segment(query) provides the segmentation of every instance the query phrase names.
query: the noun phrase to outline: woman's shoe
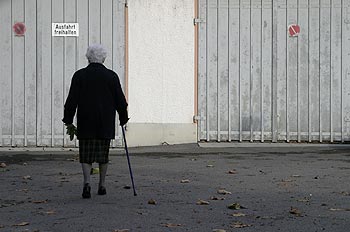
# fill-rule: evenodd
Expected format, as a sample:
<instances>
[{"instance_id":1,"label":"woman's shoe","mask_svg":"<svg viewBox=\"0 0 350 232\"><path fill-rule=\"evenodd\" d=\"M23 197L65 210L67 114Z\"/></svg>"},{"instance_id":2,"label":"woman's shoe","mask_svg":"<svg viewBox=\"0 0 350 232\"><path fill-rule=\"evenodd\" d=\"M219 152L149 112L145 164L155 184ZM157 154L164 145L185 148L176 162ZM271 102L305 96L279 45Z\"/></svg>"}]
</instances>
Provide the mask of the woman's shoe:
<instances>
[{"instance_id":1,"label":"woman's shoe","mask_svg":"<svg viewBox=\"0 0 350 232\"><path fill-rule=\"evenodd\" d=\"M106 188L104 186L100 186L98 190L98 195L106 195Z\"/></svg>"},{"instance_id":2,"label":"woman's shoe","mask_svg":"<svg viewBox=\"0 0 350 232\"><path fill-rule=\"evenodd\" d=\"M91 198L91 194L90 191L91 193L91 188L89 184L87 182L84 186L82 196L84 199Z\"/></svg>"}]
</instances>

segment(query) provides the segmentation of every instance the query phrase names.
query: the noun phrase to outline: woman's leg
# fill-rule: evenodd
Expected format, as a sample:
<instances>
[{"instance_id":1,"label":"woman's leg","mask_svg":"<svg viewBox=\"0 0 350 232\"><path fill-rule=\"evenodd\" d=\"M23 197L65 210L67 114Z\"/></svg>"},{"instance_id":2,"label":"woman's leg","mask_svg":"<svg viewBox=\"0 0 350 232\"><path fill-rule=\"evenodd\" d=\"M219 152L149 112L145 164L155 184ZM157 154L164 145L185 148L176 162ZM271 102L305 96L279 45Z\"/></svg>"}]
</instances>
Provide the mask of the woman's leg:
<instances>
[{"instance_id":1,"label":"woman's leg","mask_svg":"<svg viewBox=\"0 0 350 232\"><path fill-rule=\"evenodd\" d=\"M91 192L90 194L91 189L90 184L90 173L92 165L93 164L86 163L82 163L82 167L84 179L84 184L82 196L84 198L91 198Z\"/></svg>"},{"instance_id":2,"label":"woman's leg","mask_svg":"<svg viewBox=\"0 0 350 232\"><path fill-rule=\"evenodd\" d=\"M92 166L92 164L86 163L82 163L82 167L84 179L84 185L86 184L90 184L90 174Z\"/></svg>"},{"instance_id":3,"label":"woman's leg","mask_svg":"<svg viewBox=\"0 0 350 232\"><path fill-rule=\"evenodd\" d=\"M105 179L107 171L108 165L108 163L99 163L99 172L100 178L99 183L99 187L105 187Z\"/></svg>"}]
</instances>

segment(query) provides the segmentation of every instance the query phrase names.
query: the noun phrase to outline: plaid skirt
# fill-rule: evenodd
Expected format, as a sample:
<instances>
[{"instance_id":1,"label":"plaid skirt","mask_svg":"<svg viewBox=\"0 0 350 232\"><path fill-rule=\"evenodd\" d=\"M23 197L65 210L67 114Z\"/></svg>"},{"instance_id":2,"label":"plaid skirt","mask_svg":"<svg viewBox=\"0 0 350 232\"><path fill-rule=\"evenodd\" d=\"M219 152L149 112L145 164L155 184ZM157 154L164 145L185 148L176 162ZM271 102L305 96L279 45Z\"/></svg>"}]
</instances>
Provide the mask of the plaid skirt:
<instances>
[{"instance_id":1,"label":"plaid skirt","mask_svg":"<svg viewBox=\"0 0 350 232\"><path fill-rule=\"evenodd\" d=\"M109 162L108 154L109 156L110 139L82 139L80 140L79 141L79 157L80 163L94 163L94 162L103 164Z\"/></svg>"}]
</instances>

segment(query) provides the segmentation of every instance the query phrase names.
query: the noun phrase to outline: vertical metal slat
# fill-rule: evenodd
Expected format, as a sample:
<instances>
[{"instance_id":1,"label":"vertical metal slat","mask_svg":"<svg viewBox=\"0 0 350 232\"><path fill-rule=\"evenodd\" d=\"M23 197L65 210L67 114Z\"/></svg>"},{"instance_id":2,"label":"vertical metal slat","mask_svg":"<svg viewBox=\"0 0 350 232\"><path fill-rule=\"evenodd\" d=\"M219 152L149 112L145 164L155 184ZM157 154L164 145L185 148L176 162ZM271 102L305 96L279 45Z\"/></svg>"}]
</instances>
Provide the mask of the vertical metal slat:
<instances>
[{"instance_id":1,"label":"vertical metal slat","mask_svg":"<svg viewBox=\"0 0 350 232\"><path fill-rule=\"evenodd\" d=\"M340 55L341 63L340 61L341 77L341 100L340 98L341 102L341 141L343 144L344 140L344 103L343 86L343 82L344 84L343 77L343 48L343 26L343 6L344 8L343 0L341 0L341 37L340 42L341 40L340 48L341 46Z\"/></svg>"},{"instance_id":2,"label":"vertical metal slat","mask_svg":"<svg viewBox=\"0 0 350 232\"><path fill-rule=\"evenodd\" d=\"M288 74L289 74L288 70L289 56L288 37L286 35L286 60L285 64L286 72L286 107L286 119L285 117L286 123L286 142L288 142L290 141L290 137L289 120L289 95ZM285 28L288 28L288 2L286 2L286 23Z\"/></svg>"},{"instance_id":3,"label":"vertical metal slat","mask_svg":"<svg viewBox=\"0 0 350 232\"><path fill-rule=\"evenodd\" d=\"M114 9L116 9L114 5L115 3L115 1L113 1L112 4L112 40L113 42L115 38L114 37ZM116 65L114 59L114 54L113 56L114 51L114 47L113 44L114 44L112 41L112 52L111 56L112 62L112 68L115 72L116 70ZM116 142L115 142L117 138L118 134L119 133L115 133L114 141L113 139L110 146L114 147L116 146ZM118 125L118 118L117 114L115 118L116 122L116 125ZM116 129L116 132L118 132L118 126ZM100 18L100 22L102 21ZM101 5L100 8L101 10ZM102 29L101 32L102 34ZM119 5L119 2L118 3Z\"/></svg>"},{"instance_id":4,"label":"vertical metal slat","mask_svg":"<svg viewBox=\"0 0 350 232\"><path fill-rule=\"evenodd\" d=\"M37 83L36 104L37 107L36 112L36 146L41 146L42 142L41 128L42 122L42 69L42 38L41 34L42 32L41 30L39 35L39 26L42 18L41 13L39 14L39 13L41 9L41 3L37 2L36 9L36 38L37 36L36 45L37 51L36 62L37 80L36 78ZM40 14L40 23L39 20L39 16Z\"/></svg>"},{"instance_id":5,"label":"vertical metal slat","mask_svg":"<svg viewBox=\"0 0 350 232\"><path fill-rule=\"evenodd\" d=\"M209 55L208 46L208 34L209 16L208 18L209 10L209 0L206 1L207 6L206 13L206 20L207 24L206 31L206 56L205 54L206 58L206 101L207 105L206 110L206 137L208 143L210 140L210 130L209 105L209 87L208 62L208 53Z\"/></svg>"},{"instance_id":6,"label":"vertical metal slat","mask_svg":"<svg viewBox=\"0 0 350 232\"><path fill-rule=\"evenodd\" d=\"M332 47L332 25L333 21L334 21L332 17L333 15L333 2L334 1L330 0L330 5L331 3L330 10L330 19L329 17L330 23L330 45L330 141L333 142L333 103L333 65L332 52L333 54Z\"/></svg>"},{"instance_id":7,"label":"vertical metal slat","mask_svg":"<svg viewBox=\"0 0 350 232\"><path fill-rule=\"evenodd\" d=\"M54 41L52 37L51 38L51 60L50 58L51 66L51 103L51 146L54 147L54 92L53 75L53 53ZM49 25L52 25L53 21L53 4L52 0L51 1L51 24Z\"/></svg>"},{"instance_id":8,"label":"vertical metal slat","mask_svg":"<svg viewBox=\"0 0 350 232\"><path fill-rule=\"evenodd\" d=\"M308 77L308 141L311 142L312 138L311 121L311 87L310 89L311 84L311 80L310 75L311 77L310 68L308 64L308 71L307 69ZM308 0L309 5L308 10L308 63L310 64L311 61L310 56L310 0Z\"/></svg>"},{"instance_id":9,"label":"vertical metal slat","mask_svg":"<svg viewBox=\"0 0 350 232\"><path fill-rule=\"evenodd\" d=\"M220 24L220 11L221 1L219 0L217 0L217 26L216 24L217 30L217 38L216 49L218 58L217 59L216 69L217 83L217 91L216 89L217 97L217 141L219 142L221 141L221 137L220 118L220 83L219 64L219 58L220 60L219 53L219 42Z\"/></svg>"},{"instance_id":10,"label":"vertical metal slat","mask_svg":"<svg viewBox=\"0 0 350 232\"><path fill-rule=\"evenodd\" d=\"M238 30L239 38L238 37L239 45L239 49L238 53L239 53L238 57L239 69L239 75L238 73L239 79L238 83L239 87L239 141L242 142L242 93L241 82L242 78L241 73L241 36L241 8L242 6L240 1L239 6L239 20L238 24L239 26Z\"/></svg>"},{"instance_id":11,"label":"vertical metal slat","mask_svg":"<svg viewBox=\"0 0 350 232\"><path fill-rule=\"evenodd\" d=\"M300 84L299 67L299 45L300 47L299 40L299 36L297 39L297 50L296 48L297 56L297 68L296 72L297 76L297 141L300 142L301 142L301 134L300 117ZM297 8L298 6L297 13L297 22L299 25L299 0L297 0Z\"/></svg>"},{"instance_id":12,"label":"vertical metal slat","mask_svg":"<svg viewBox=\"0 0 350 232\"><path fill-rule=\"evenodd\" d=\"M321 108L322 110L321 103L321 94L322 90L321 77L321 60L320 62L321 54L321 40L319 43L319 142L322 142L322 114ZM321 38L321 4L321 0L319 0L319 38Z\"/></svg>"},{"instance_id":13,"label":"vertical metal slat","mask_svg":"<svg viewBox=\"0 0 350 232\"><path fill-rule=\"evenodd\" d=\"M229 43L227 45L228 49L228 58L227 56L228 62L228 141L231 142L231 104L231 87L230 64L230 1L228 0L228 9L227 7L228 13L228 28L227 26L228 35L227 33L228 38L227 42Z\"/></svg>"},{"instance_id":14,"label":"vertical metal slat","mask_svg":"<svg viewBox=\"0 0 350 232\"><path fill-rule=\"evenodd\" d=\"M27 109L27 88L26 75L25 73L27 72L24 72L24 93L23 91L24 95L24 145L26 148L27 144ZM24 70L26 70L26 61L25 57L26 57L25 53L26 53L25 49L26 45L26 37L24 37ZM23 13L24 21L26 16L25 11L25 1L23 0L23 7L24 11Z\"/></svg>"},{"instance_id":15,"label":"vertical metal slat","mask_svg":"<svg viewBox=\"0 0 350 232\"><path fill-rule=\"evenodd\" d=\"M14 100L14 59L14 34L12 30L11 33L11 146L15 146L15 129L14 125L15 121L15 117ZM13 3L11 0L11 23L12 25L14 21L13 14Z\"/></svg>"},{"instance_id":16,"label":"vertical metal slat","mask_svg":"<svg viewBox=\"0 0 350 232\"><path fill-rule=\"evenodd\" d=\"M277 108L278 104L277 97L277 82L278 78L277 73L277 19L278 3L276 0L272 0L273 9L272 12L272 31L271 29L272 37L272 68L271 66L272 72L272 79L271 83L272 89L272 142L277 142L278 140L278 113Z\"/></svg>"},{"instance_id":17,"label":"vertical metal slat","mask_svg":"<svg viewBox=\"0 0 350 232\"><path fill-rule=\"evenodd\" d=\"M78 37L75 41L76 47L76 52L75 57L76 55L75 62L75 70L78 70L78 66L79 52L80 52L79 49L79 41ZM75 20L78 24L78 0L75 0L75 8L76 6L75 13ZM75 147L78 147L78 140L79 139L75 138ZM75 125L77 125L76 120L76 116L75 119Z\"/></svg>"},{"instance_id":18,"label":"vertical metal slat","mask_svg":"<svg viewBox=\"0 0 350 232\"><path fill-rule=\"evenodd\" d=\"M66 97L66 81L65 83L66 75L66 71L65 73L66 67L66 50L65 52L66 44L66 37L64 37L63 40L63 100L62 104L64 105ZM65 127L63 123L62 125L62 133L63 139L62 137L63 147L67 146L66 145L66 138ZM65 8L66 4L66 0L63 0L63 22L66 22L66 10ZM64 111L64 106L63 109ZM63 113L64 115L64 112Z\"/></svg>"},{"instance_id":19,"label":"vertical metal slat","mask_svg":"<svg viewBox=\"0 0 350 232\"><path fill-rule=\"evenodd\" d=\"M263 64L263 54L264 56L263 49L263 8L263 0L261 0L261 17L260 22L261 20L260 28L261 26L260 43L260 57L261 55L260 64L260 78L261 98L261 103L260 101L261 107L261 116L260 114L261 120L261 142L264 142L264 89L263 91L264 85Z\"/></svg>"},{"instance_id":20,"label":"vertical metal slat","mask_svg":"<svg viewBox=\"0 0 350 232\"><path fill-rule=\"evenodd\" d=\"M250 91L249 95L250 99L249 105L250 115L250 142L253 142L253 114L253 104L252 100L253 84L253 78L252 71L253 73L252 62L252 4L251 0L250 1L250 26L249 31L250 29L249 37L250 47L249 60L250 74L249 72L250 78Z\"/></svg>"}]
</instances>

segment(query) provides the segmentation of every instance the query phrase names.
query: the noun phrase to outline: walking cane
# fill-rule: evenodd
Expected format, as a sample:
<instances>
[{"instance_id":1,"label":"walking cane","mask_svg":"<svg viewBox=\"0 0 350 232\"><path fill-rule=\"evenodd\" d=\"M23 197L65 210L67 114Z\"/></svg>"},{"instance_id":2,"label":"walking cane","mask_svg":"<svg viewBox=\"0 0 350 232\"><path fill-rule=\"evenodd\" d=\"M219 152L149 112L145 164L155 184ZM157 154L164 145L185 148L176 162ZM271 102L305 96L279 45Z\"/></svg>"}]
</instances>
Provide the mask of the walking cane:
<instances>
[{"instance_id":1,"label":"walking cane","mask_svg":"<svg viewBox=\"0 0 350 232\"><path fill-rule=\"evenodd\" d=\"M129 155L128 150L126 138L125 134L125 130L123 126L121 126L122 128L123 137L124 141L126 154L128 163L129 170L131 178L132 184L134 195L135 196L137 196L135 189L133 175L131 167Z\"/></svg>"}]
</instances>

